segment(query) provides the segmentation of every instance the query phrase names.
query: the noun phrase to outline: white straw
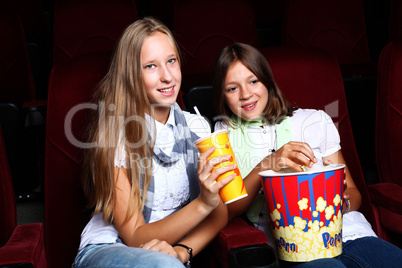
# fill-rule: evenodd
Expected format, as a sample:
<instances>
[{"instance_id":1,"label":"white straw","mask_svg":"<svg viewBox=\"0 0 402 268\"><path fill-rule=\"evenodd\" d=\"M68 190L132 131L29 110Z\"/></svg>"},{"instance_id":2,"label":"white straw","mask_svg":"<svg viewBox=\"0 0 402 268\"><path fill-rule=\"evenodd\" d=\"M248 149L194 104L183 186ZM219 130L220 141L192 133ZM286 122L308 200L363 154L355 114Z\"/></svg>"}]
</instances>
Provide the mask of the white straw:
<instances>
[{"instance_id":1,"label":"white straw","mask_svg":"<svg viewBox=\"0 0 402 268\"><path fill-rule=\"evenodd\" d=\"M201 115L197 107L198 106L194 106L193 108L198 116L201 123L203 127L207 134L209 131L208 132L207 128L204 123L204 120L203 120Z\"/></svg>"}]
</instances>

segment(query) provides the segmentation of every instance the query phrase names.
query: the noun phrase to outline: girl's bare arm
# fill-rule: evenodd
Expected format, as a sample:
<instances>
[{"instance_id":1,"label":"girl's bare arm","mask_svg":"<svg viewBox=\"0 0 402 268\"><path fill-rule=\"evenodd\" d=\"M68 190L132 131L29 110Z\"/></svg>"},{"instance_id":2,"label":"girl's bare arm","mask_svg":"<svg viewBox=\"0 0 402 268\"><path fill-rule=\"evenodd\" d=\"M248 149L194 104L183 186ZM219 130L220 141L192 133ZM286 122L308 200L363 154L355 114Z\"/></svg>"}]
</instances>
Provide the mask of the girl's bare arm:
<instances>
[{"instance_id":1,"label":"girl's bare arm","mask_svg":"<svg viewBox=\"0 0 402 268\"><path fill-rule=\"evenodd\" d=\"M234 178L231 175L216 183L215 179L221 174L235 168L234 166L226 166L218 168L211 173L211 171L215 164L228 160L223 156L215 159L215 163L211 161L206 162L206 159L212 151L207 151L200 158L200 162L204 163L199 170L201 193L194 201L175 213L159 221L148 224L146 224L141 211L136 211L133 216L126 222L126 216L131 188L128 177L128 171L121 168L116 168L116 200L114 210L114 224L125 244L137 247L154 239L164 240L171 245L198 228L205 231L196 231L200 240L203 232L205 232L205 237L209 237L207 228L201 227L207 225L214 225L207 222L214 221L219 218L213 216L217 214L211 212L218 208L218 211L222 211L220 198L218 194L220 188ZM216 226L221 228L227 224L227 217L222 217L224 223L217 222ZM197 227L204 219L206 222Z\"/></svg>"}]
</instances>

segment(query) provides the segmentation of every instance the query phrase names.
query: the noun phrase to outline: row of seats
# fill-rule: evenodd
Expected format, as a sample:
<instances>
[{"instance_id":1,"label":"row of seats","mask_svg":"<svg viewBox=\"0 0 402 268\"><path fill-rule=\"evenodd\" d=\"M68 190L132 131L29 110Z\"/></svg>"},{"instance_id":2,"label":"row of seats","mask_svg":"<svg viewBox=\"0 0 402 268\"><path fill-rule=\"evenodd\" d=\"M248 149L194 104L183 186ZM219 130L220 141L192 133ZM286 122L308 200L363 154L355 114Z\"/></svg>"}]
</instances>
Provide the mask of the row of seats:
<instances>
[{"instance_id":1,"label":"row of seats","mask_svg":"<svg viewBox=\"0 0 402 268\"><path fill-rule=\"evenodd\" d=\"M365 9L370 5L370 1L361 0L341 1L332 0L328 1L311 0L305 1L281 1L281 5L273 1L223 1L166 1L164 5L158 0L150 1L150 8L146 9L143 1L127 0L112 1L102 0L61 0L54 3L53 40L47 39L53 41L52 56L53 63L94 51L111 51L123 28L144 13L157 15L168 21L175 32L185 54L189 54L189 59L185 71L191 74L209 71L211 62L216 51L228 42L235 40L256 45L261 37L257 33L257 23L264 19L269 20L270 16L283 22L282 45L289 46L317 47L333 52L341 65L360 64L364 65L371 62L365 19ZM27 1L7 1L5 7L12 7L19 12L26 36L40 35L43 43L44 16L39 15L44 5L43 0ZM389 41L399 38L401 1L389 0L388 8L383 11L389 13L389 28L382 31L389 32ZM34 90L31 85L28 93L18 95L32 98ZM352 74L357 70L345 65L345 74ZM375 71L371 66L364 69L361 65L359 72ZM136 3L147 11L138 10ZM218 40L210 40L218 38L221 34L225 38ZM166 9L167 3L172 8Z\"/></svg>"},{"instance_id":2,"label":"row of seats","mask_svg":"<svg viewBox=\"0 0 402 268\"><path fill-rule=\"evenodd\" d=\"M341 65L342 74L355 77L364 74L376 75L376 58L371 59L369 51L368 39L366 31L365 14L369 1L360 0L344 1L319 1L315 0L301 1L281 1L281 5L274 1L224 1L184 1L180 0L163 3L157 0L151 1L147 10L144 6L144 1L125 0L113 1L88 0L84 1L68 0L62 0L55 3L54 13L53 64L74 57L93 51L111 51L123 27L144 13L159 16L168 21L174 31L183 53L184 64L183 73L183 90L186 91L191 86L209 82L209 73L215 55L223 46L234 41L239 41L257 46L262 35L258 31L258 22L264 19L269 20L269 15L274 19L279 19L283 22L282 40L281 45L291 47L315 47L327 50L334 54ZM392 1L392 22L398 21L398 1ZM393 22L390 29L397 29ZM147 12L137 9L138 5Z\"/></svg>"},{"instance_id":3,"label":"row of seats","mask_svg":"<svg viewBox=\"0 0 402 268\"><path fill-rule=\"evenodd\" d=\"M316 47L329 51L335 55L341 65L344 74L351 75L376 72L375 64L370 57L364 13L365 1L361 0L343 1L288 1L280 5L272 3L273 1L229 1L225 0L215 1L185 1L178 0L170 4L175 8L170 12L173 18L172 27L183 53L183 89L209 81L209 72L216 53L224 46L236 40L259 47L259 37L256 21L262 17L261 13L264 8L270 10L267 14L272 14L272 9L277 11L283 22L282 45L289 47ZM122 30L130 23L138 18L141 13L137 8L136 2L143 6L143 1L125 0L114 1L100 0L63 0L55 2L54 10L52 61L53 66L70 58L97 51L111 51ZM21 76L22 69L29 69L27 52L19 53L11 51L21 46L20 39L18 45L7 41L9 48L1 48L13 60L23 55L19 62L13 62L13 66L20 71L16 72L6 62L7 58L3 57L6 81L0 93L0 99L9 101L15 99L36 100L37 95L31 69ZM390 37L395 38L398 34L399 12L399 1L390 1L392 6L390 29ZM29 26L36 23L26 23L28 16L24 16L18 27L24 26L26 32L32 32ZM151 12L160 5L160 1L154 0L151 4ZM43 6L43 1L36 0L36 6ZM19 30L12 33L22 33L18 38L24 38L23 33ZM2 36L7 38L7 34L3 29ZM37 24L44 19L39 18ZM31 8L37 13L37 9ZM24 13L26 9L19 13Z\"/></svg>"},{"instance_id":4,"label":"row of seats","mask_svg":"<svg viewBox=\"0 0 402 268\"><path fill-rule=\"evenodd\" d=\"M70 267L77 250L82 229L89 218L89 212L85 208L85 199L79 181L79 177L83 151L71 142L71 136L66 137L65 120L68 113L78 104L89 102L94 89L106 72L110 57L109 53L98 52L75 58L65 63L55 66L51 74L49 85L48 110L46 136L46 165L44 187L45 198L44 248L46 259L34 254L36 258L24 259L22 255L16 255L13 250L21 250L23 245L28 244L20 242L27 238L22 236L12 237L9 241L10 231L4 236L3 242L7 244L0 249L0 265L12 262L30 262L35 267L45 267L40 264L46 262L48 267ZM343 151L353 177L362 195L363 200L361 210L370 222L378 235L394 243L400 243L400 226L401 190L397 167L397 160L387 159L388 154L378 151L378 162L386 165L380 168L382 181L387 182L371 186L368 192L355 146L348 111L341 72L336 59L333 55L321 50L301 48L294 49L288 48L268 47L261 50L269 61L278 85L293 104L303 107L322 109L332 116L340 132ZM378 105L391 116L395 116L395 111L399 111L396 101L399 93L384 93L391 89L395 92L401 82L397 71L402 61L402 45L398 43L391 43L384 50L380 64L379 81L387 80L379 86L384 97L378 98ZM234 229L232 223L218 237L208 252L215 256L224 268L229 264L229 249L252 244L266 244L265 235L250 226L241 224L236 220ZM379 131L385 131L383 135L391 135L380 139L388 141L395 137L392 144L378 143L381 148L388 152L400 150L396 125L401 123L399 112L394 121L383 120L385 115L379 114L378 121ZM71 118L71 133L76 140L82 141L85 127L93 111L84 109L76 112ZM31 239L41 239L42 228L31 226L31 232L40 232ZM4 200L1 205L6 209L14 200L12 195L8 195L9 200ZM204 103L196 103L201 108L210 108ZM229 235L238 235L237 239L229 239ZM201 94L208 96L211 92L205 91ZM386 174L385 168L394 171ZM36 252L42 252L43 248L39 250L35 248ZM226 250L222 251L222 242ZM215 267L210 262L208 267ZM3 169L1 179L4 180ZM8 217L1 220L9 221Z\"/></svg>"},{"instance_id":5,"label":"row of seats","mask_svg":"<svg viewBox=\"0 0 402 268\"><path fill-rule=\"evenodd\" d=\"M3 126L3 130L9 159L17 194L29 192L38 187L40 183L40 176L38 151L39 149L38 144L42 142L43 135L38 131L37 126L44 126L45 122L44 115L46 100L38 100L36 97L36 87L32 70L29 61L29 55L25 35L23 22L15 9L0 8L0 36L5 39L0 44L0 122Z\"/></svg>"},{"instance_id":6,"label":"row of seats","mask_svg":"<svg viewBox=\"0 0 402 268\"><path fill-rule=\"evenodd\" d=\"M282 13L282 45L289 47L315 47L329 51L337 57L344 75L358 75L364 73L376 74L376 59L371 59L365 21L365 1L361 0L325 1L313 0L303 1L291 0L280 6L272 5ZM169 4L175 8L171 11L173 20L171 25L183 53L184 63L184 85L199 84L206 81L214 56L223 46L234 41L239 41L259 47L259 37L256 20L259 8L270 8L270 0L263 5L261 1L246 1L242 0L230 1L226 0L214 1L186 1L179 0ZM53 65L66 59L94 51L110 51L122 30L125 26L139 17L135 1L131 0L108 1L90 0L83 1L70 0L56 1L54 13ZM392 1L392 22L398 22L396 7L399 1ZM391 23L389 28L394 30L396 23ZM389 35L395 38L397 29ZM153 7L161 3L155 0Z\"/></svg>"}]
</instances>

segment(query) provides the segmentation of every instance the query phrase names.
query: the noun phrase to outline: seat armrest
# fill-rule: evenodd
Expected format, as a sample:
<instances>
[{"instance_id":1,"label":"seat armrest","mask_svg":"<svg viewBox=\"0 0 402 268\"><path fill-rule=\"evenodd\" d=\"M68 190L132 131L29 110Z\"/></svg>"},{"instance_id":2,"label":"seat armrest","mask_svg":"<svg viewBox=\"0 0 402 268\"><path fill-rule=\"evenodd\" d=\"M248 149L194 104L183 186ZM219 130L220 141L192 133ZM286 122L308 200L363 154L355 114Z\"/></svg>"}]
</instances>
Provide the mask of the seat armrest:
<instances>
[{"instance_id":1,"label":"seat armrest","mask_svg":"<svg viewBox=\"0 0 402 268\"><path fill-rule=\"evenodd\" d=\"M402 216L402 187L396 184L392 183L377 183L379 184L368 185L368 189L371 199L373 203L388 209Z\"/></svg>"},{"instance_id":2,"label":"seat armrest","mask_svg":"<svg viewBox=\"0 0 402 268\"><path fill-rule=\"evenodd\" d=\"M261 250L262 247L269 247L267 238L264 232L248 224L240 218L235 218L229 222L227 226L219 232L217 236L212 243L212 246L215 257L219 260L220 264L225 268L228 267L228 263L231 263L235 260L229 260L229 258L233 258L233 250L231 249L239 248L243 251L249 248L254 248L257 250ZM230 250L232 250L230 255L229 252Z\"/></svg>"},{"instance_id":3,"label":"seat armrest","mask_svg":"<svg viewBox=\"0 0 402 268\"><path fill-rule=\"evenodd\" d=\"M44 130L44 127L46 123L47 100L42 100L38 101L34 101L28 102L23 103L23 110L25 118L25 127L42 127Z\"/></svg>"},{"instance_id":4,"label":"seat armrest","mask_svg":"<svg viewBox=\"0 0 402 268\"><path fill-rule=\"evenodd\" d=\"M4 246L0 248L0 267L7 264L11 265L24 264L32 263L33 267L39 268L43 268L47 267L46 263L44 245L44 232L42 223L31 223L27 224L17 225L9 240ZM21 267L27 267L26 265Z\"/></svg>"},{"instance_id":5,"label":"seat armrest","mask_svg":"<svg viewBox=\"0 0 402 268\"><path fill-rule=\"evenodd\" d=\"M228 257L228 267L233 268L243 268L247 267L262 268L280 268L279 260L276 253L274 248L266 244L260 244L258 245L252 245L241 247L233 248L229 250Z\"/></svg>"}]
</instances>

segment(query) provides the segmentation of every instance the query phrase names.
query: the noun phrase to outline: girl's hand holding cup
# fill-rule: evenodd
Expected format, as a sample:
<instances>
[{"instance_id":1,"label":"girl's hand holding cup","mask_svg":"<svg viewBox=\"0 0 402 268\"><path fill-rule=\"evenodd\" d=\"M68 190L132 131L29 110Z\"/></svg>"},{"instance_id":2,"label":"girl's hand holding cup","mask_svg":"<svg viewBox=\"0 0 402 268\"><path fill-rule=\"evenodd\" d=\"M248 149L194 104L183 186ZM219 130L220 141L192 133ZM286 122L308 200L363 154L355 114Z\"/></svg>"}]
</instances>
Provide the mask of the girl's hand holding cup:
<instances>
[{"instance_id":1,"label":"girl's hand holding cup","mask_svg":"<svg viewBox=\"0 0 402 268\"><path fill-rule=\"evenodd\" d=\"M194 143L201 154L199 166L199 175L201 187L201 195L203 191L202 187L206 187L212 193L217 193L214 191L219 191L219 194L223 202L226 204L233 202L247 196L247 192L244 185L243 180L239 171L231 145L229 141L227 130L221 130L199 139ZM217 207L219 203L215 203Z\"/></svg>"},{"instance_id":2,"label":"girl's hand holding cup","mask_svg":"<svg viewBox=\"0 0 402 268\"><path fill-rule=\"evenodd\" d=\"M222 155L212 158L207 161L208 157L215 151L215 147L212 146L200 155L199 160L198 174L199 178L200 186L200 195L201 201L205 203L209 208L214 209L218 206L221 199L219 195L219 190L235 178L236 174L232 174L218 181L217 182L217 178L221 175L236 168L236 165L224 165L213 170L215 166L222 163L230 160L232 156L230 155Z\"/></svg>"}]
</instances>

